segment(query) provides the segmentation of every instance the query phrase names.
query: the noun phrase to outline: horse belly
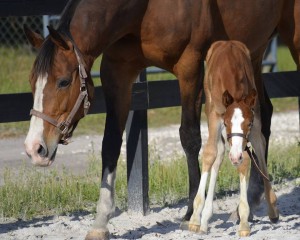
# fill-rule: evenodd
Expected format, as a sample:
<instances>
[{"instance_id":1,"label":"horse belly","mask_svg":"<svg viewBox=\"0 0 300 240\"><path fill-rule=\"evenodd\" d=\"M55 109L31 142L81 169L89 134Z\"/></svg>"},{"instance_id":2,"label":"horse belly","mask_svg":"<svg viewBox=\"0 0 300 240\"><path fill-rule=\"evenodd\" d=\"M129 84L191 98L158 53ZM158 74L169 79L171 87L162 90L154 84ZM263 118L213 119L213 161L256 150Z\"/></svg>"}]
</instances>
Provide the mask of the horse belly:
<instances>
[{"instance_id":1,"label":"horse belly","mask_svg":"<svg viewBox=\"0 0 300 240\"><path fill-rule=\"evenodd\" d=\"M168 69L177 62L190 40L191 32L191 23L192 19L188 17L190 9L186 7L188 1L169 1L153 0L150 1L141 27L141 42L143 51L145 58L151 62L151 64L158 65L162 67L166 65Z\"/></svg>"},{"instance_id":2,"label":"horse belly","mask_svg":"<svg viewBox=\"0 0 300 240\"><path fill-rule=\"evenodd\" d=\"M275 30L281 17L281 13L283 10L283 1L279 1L267 0L263 1L257 0L250 1L246 0L236 1L223 1L217 0L217 9L211 11L217 15L213 16L215 29L214 33L217 39L222 39L227 38L240 41L246 44L251 53L268 42ZM216 6L212 6L213 9Z\"/></svg>"}]
</instances>

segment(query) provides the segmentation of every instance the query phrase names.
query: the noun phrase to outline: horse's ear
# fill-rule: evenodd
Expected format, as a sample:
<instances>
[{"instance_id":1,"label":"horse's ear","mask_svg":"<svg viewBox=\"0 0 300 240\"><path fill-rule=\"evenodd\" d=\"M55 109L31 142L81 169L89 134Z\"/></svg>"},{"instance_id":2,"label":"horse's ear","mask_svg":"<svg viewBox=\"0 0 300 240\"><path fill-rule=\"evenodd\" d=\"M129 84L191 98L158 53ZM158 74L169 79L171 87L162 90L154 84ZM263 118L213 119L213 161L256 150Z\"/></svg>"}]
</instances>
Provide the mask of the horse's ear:
<instances>
[{"instance_id":1,"label":"horse's ear","mask_svg":"<svg viewBox=\"0 0 300 240\"><path fill-rule=\"evenodd\" d=\"M51 26L47 26L47 28L48 28L51 41L55 43L56 45L64 50L68 50L72 49L72 43L64 36L52 27Z\"/></svg>"},{"instance_id":2,"label":"horse's ear","mask_svg":"<svg viewBox=\"0 0 300 240\"><path fill-rule=\"evenodd\" d=\"M244 102L251 108L253 108L255 106L257 93L255 89L252 89L246 97L245 96Z\"/></svg>"},{"instance_id":3,"label":"horse's ear","mask_svg":"<svg viewBox=\"0 0 300 240\"><path fill-rule=\"evenodd\" d=\"M227 89L223 94L222 96L222 100L223 104L226 108L233 103L234 100L230 93L229 93Z\"/></svg>"},{"instance_id":4,"label":"horse's ear","mask_svg":"<svg viewBox=\"0 0 300 240\"><path fill-rule=\"evenodd\" d=\"M30 43L34 48L39 49L43 43L44 42L44 38L38 33L35 32L28 28L28 26L24 24L23 27L24 32L27 38Z\"/></svg>"}]
</instances>

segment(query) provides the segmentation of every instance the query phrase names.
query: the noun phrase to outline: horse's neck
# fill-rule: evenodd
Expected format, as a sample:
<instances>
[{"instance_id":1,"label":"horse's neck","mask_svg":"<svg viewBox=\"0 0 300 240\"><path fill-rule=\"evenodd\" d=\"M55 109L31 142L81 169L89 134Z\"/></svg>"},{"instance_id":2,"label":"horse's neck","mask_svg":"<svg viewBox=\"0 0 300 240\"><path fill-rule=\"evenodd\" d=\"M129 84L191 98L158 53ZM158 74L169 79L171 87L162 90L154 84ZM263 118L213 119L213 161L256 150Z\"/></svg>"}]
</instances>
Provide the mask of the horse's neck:
<instances>
[{"instance_id":1,"label":"horse's neck","mask_svg":"<svg viewBox=\"0 0 300 240\"><path fill-rule=\"evenodd\" d=\"M137 26L139 26L147 6L147 0L112 0L108 1L102 0L82 0L78 5L75 11L72 19L70 23L70 31L75 43L82 53L89 56L94 59L97 57L109 46L125 35L134 31L136 31Z\"/></svg>"}]
</instances>

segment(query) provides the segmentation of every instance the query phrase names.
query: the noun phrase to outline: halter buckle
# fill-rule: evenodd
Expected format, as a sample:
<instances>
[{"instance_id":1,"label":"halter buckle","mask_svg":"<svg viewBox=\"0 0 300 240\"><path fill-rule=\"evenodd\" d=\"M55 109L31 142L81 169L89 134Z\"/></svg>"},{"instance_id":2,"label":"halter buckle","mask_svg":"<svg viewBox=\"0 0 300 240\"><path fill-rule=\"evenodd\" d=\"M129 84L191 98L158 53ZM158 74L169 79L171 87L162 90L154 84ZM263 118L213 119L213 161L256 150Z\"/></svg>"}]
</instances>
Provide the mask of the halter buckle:
<instances>
[{"instance_id":1,"label":"halter buckle","mask_svg":"<svg viewBox=\"0 0 300 240\"><path fill-rule=\"evenodd\" d=\"M61 132L62 135L65 135L67 133L68 129L68 127L65 121L64 121L60 123L58 127L58 128Z\"/></svg>"}]
</instances>

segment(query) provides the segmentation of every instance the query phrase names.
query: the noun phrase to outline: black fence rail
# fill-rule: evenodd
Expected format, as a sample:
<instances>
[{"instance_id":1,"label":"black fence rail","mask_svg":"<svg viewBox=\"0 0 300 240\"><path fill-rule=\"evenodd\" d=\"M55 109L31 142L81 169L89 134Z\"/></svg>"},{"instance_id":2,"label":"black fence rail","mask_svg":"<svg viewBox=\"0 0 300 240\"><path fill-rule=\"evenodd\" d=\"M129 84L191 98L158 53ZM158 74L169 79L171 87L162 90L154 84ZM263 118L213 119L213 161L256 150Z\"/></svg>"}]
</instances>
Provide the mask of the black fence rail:
<instances>
[{"instance_id":1,"label":"black fence rail","mask_svg":"<svg viewBox=\"0 0 300 240\"><path fill-rule=\"evenodd\" d=\"M176 106L180 106L180 97L178 80L174 80L146 81L134 83L133 85L131 110L143 110ZM290 72L262 73L263 80L270 98L299 97L300 95L300 71L288 71ZM0 94L0 123L11 122L26 121L30 119L29 112L33 105L33 100L32 93L18 93L14 94ZM93 101L89 114L106 113L105 101L102 87L95 87L95 98Z\"/></svg>"}]
</instances>

